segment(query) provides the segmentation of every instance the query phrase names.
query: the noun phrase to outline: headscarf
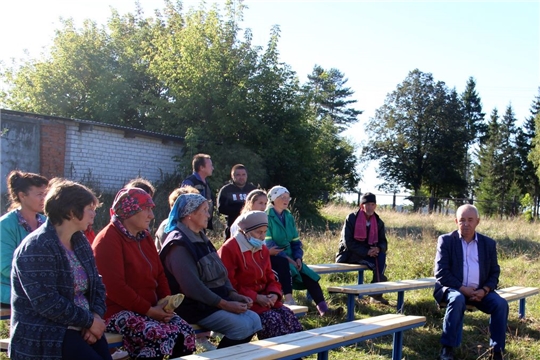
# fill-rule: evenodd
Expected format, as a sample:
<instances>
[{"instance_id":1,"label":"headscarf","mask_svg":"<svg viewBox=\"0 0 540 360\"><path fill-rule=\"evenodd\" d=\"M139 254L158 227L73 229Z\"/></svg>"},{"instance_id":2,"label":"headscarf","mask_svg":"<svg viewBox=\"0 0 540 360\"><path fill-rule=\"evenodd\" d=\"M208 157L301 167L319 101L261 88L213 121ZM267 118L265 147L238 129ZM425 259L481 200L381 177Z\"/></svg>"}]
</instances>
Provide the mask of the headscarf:
<instances>
[{"instance_id":1,"label":"headscarf","mask_svg":"<svg viewBox=\"0 0 540 360\"><path fill-rule=\"evenodd\" d=\"M268 193L268 197L271 202L273 202L280 196L286 193L290 193L289 192L286 187L280 186L278 185L271 188Z\"/></svg>"},{"instance_id":2,"label":"headscarf","mask_svg":"<svg viewBox=\"0 0 540 360\"><path fill-rule=\"evenodd\" d=\"M262 211L250 211L240 215L238 225L240 229L246 233L256 229L260 227L268 225L268 217L266 213Z\"/></svg>"},{"instance_id":3,"label":"headscarf","mask_svg":"<svg viewBox=\"0 0 540 360\"><path fill-rule=\"evenodd\" d=\"M140 188L123 188L116 195L111 209L110 210L111 217L115 217L122 221L135 215L147 207L155 208L155 205L150 195Z\"/></svg>"},{"instance_id":4,"label":"headscarf","mask_svg":"<svg viewBox=\"0 0 540 360\"><path fill-rule=\"evenodd\" d=\"M179 196L175 202L169 214L168 220L165 229L165 233L168 233L175 229L177 221L187 216L192 213L203 203L208 200L203 196L199 194L187 193Z\"/></svg>"}]
</instances>

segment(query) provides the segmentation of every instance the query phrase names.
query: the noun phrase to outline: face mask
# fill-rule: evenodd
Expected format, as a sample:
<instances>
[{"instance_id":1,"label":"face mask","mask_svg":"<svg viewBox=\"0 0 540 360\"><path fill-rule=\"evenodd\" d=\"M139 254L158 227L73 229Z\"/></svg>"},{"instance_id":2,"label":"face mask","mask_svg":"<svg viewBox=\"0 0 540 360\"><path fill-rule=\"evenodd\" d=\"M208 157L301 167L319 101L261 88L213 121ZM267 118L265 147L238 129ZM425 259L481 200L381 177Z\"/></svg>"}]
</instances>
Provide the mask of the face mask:
<instances>
[{"instance_id":1,"label":"face mask","mask_svg":"<svg viewBox=\"0 0 540 360\"><path fill-rule=\"evenodd\" d=\"M251 236L246 240L257 250L261 249L263 244L263 241L255 238Z\"/></svg>"}]
</instances>

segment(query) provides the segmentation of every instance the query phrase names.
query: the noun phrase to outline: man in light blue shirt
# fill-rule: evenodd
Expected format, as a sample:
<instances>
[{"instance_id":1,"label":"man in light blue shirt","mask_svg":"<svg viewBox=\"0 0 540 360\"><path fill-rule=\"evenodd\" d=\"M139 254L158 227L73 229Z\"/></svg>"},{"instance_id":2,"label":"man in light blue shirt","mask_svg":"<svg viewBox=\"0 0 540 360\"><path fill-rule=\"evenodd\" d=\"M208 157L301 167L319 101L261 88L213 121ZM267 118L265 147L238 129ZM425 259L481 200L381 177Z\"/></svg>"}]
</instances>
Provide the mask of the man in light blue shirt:
<instances>
[{"instance_id":1,"label":"man in light blue shirt","mask_svg":"<svg viewBox=\"0 0 540 360\"><path fill-rule=\"evenodd\" d=\"M502 359L505 346L505 334L508 316L508 303L494 291L499 281L500 269L497 258L496 242L492 239L474 231L480 221L477 208L467 204L458 208L455 221L459 230L440 236L438 240L434 271L436 279L434 297L439 304L443 303L447 304L443 325L441 340L442 347L439 359L444 360L454 360L453 348L459 346L461 342L464 314L467 304L471 304L481 311L491 315L490 324L490 344L492 348L491 358L497 360Z\"/></svg>"}]
</instances>

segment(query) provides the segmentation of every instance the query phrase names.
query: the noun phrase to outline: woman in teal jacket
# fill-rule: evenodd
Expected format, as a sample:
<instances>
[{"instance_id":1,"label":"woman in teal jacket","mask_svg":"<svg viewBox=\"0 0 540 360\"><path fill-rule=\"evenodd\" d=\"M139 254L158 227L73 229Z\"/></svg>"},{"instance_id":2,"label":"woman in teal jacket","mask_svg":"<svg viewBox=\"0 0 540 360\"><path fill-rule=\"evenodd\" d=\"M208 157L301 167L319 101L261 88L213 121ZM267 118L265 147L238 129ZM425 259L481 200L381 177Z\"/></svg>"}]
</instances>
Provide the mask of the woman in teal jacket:
<instances>
[{"instance_id":1,"label":"woman in teal jacket","mask_svg":"<svg viewBox=\"0 0 540 360\"><path fill-rule=\"evenodd\" d=\"M268 197L271 203L266 211L268 216L268 227L265 239L267 247L272 247L276 246L283 250L278 254L274 256L283 256L288 260L293 287L295 289L307 289L309 293L317 305L317 308L321 316L340 316L344 310L340 307L336 309L329 308L326 302L321 288L318 281L321 277L302 262L303 252L302 246L295 223L294 218L291 213L287 208L291 199L289 191L285 187L279 186L275 186L269 190ZM285 279L281 278L278 280L282 283L290 282L291 278Z\"/></svg>"},{"instance_id":2,"label":"woman in teal jacket","mask_svg":"<svg viewBox=\"0 0 540 360\"><path fill-rule=\"evenodd\" d=\"M7 177L7 186L9 194L10 203L9 212L0 218L0 257L1 269L0 280L1 284L0 291L0 297L1 307L6 308L10 308L10 297L11 293L10 278L12 264L13 254L15 250L29 233L35 230L45 222L46 218L40 214L43 210L45 196L47 192L48 180L41 175L14 170L9 173Z\"/></svg>"}]
</instances>

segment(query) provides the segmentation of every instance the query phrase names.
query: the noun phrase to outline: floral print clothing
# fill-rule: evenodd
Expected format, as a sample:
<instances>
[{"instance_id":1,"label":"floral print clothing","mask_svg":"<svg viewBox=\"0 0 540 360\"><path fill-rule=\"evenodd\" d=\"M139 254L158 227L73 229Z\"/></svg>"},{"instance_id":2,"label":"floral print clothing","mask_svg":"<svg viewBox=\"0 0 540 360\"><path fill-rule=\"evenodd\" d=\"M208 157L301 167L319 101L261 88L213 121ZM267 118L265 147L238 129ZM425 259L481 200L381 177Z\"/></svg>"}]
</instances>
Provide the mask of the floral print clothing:
<instances>
[{"instance_id":1,"label":"floral print clothing","mask_svg":"<svg viewBox=\"0 0 540 360\"><path fill-rule=\"evenodd\" d=\"M128 352L131 358L145 358L158 357L166 355L171 355L174 347L177 341L182 341L184 346L184 350L195 351L195 336L193 328L185 321L175 314L170 322L166 323L155 320L147 316L137 314L131 311L124 310L117 313L111 317L106 322L106 332L118 333L123 335L123 345Z\"/></svg>"},{"instance_id":2,"label":"floral print clothing","mask_svg":"<svg viewBox=\"0 0 540 360\"><path fill-rule=\"evenodd\" d=\"M272 309L259 314L263 328L263 329L257 332L258 339L260 340L272 337L284 335L292 333L299 332L303 330L302 326L298 319L292 311L285 306Z\"/></svg>"},{"instance_id":3,"label":"floral print clothing","mask_svg":"<svg viewBox=\"0 0 540 360\"><path fill-rule=\"evenodd\" d=\"M87 299L85 295L88 290L88 277L83 267L74 252L64 248L69 261L70 266L72 270L74 282L74 301L76 305L84 309L89 309L89 304Z\"/></svg>"},{"instance_id":4,"label":"floral print clothing","mask_svg":"<svg viewBox=\"0 0 540 360\"><path fill-rule=\"evenodd\" d=\"M16 209L18 210L15 210L19 224L20 225L29 233L33 231L33 230L28 223L23 217L20 211L20 209ZM36 214L37 226L38 227L40 227L44 222L45 224L45 218L38 213Z\"/></svg>"}]
</instances>

